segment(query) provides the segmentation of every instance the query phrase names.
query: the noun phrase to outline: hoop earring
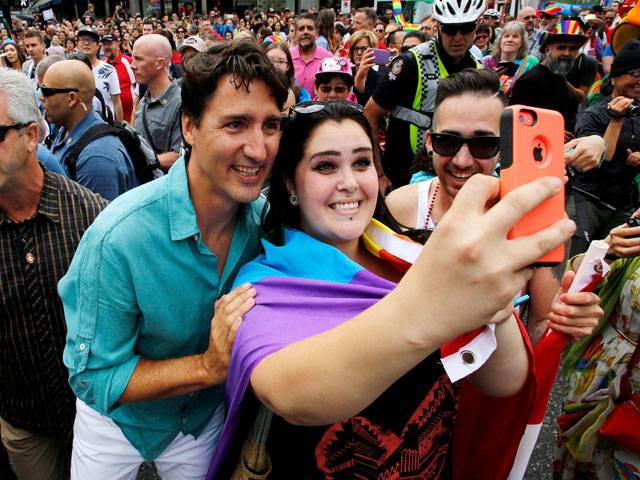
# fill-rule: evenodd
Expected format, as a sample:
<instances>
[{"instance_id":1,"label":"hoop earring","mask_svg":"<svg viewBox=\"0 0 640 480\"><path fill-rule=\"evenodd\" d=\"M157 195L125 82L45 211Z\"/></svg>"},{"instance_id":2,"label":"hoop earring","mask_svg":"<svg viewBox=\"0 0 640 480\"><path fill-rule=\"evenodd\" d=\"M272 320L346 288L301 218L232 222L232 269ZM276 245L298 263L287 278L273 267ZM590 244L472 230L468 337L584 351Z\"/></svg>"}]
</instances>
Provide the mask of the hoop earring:
<instances>
[{"instance_id":1,"label":"hoop earring","mask_svg":"<svg viewBox=\"0 0 640 480\"><path fill-rule=\"evenodd\" d=\"M299 202L298 199L298 197L294 194L296 193L292 193L289 198L290 204L293 206L297 206Z\"/></svg>"}]
</instances>

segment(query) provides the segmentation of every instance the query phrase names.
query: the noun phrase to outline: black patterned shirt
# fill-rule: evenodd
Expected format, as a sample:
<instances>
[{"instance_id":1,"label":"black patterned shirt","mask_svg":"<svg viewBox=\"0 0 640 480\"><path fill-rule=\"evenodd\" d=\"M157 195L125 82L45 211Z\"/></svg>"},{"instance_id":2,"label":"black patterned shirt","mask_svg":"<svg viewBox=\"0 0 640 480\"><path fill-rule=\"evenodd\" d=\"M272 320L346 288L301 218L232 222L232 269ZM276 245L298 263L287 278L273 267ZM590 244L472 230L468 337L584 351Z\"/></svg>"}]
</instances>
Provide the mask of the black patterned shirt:
<instances>
[{"instance_id":1,"label":"black patterned shirt","mask_svg":"<svg viewBox=\"0 0 640 480\"><path fill-rule=\"evenodd\" d=\"M0 250L2 254L0 265L0 416L13 426L38 434L70 438L75 414L75 398L68 384L68 373L62 362L66 333L62 304L57 294L57 282L66 272L79 242L84 232L107 203L102 197L63 177L45 170L44 184L36 214L25 222L13 223L0 209Z\"/></svg>"}]
</instances>

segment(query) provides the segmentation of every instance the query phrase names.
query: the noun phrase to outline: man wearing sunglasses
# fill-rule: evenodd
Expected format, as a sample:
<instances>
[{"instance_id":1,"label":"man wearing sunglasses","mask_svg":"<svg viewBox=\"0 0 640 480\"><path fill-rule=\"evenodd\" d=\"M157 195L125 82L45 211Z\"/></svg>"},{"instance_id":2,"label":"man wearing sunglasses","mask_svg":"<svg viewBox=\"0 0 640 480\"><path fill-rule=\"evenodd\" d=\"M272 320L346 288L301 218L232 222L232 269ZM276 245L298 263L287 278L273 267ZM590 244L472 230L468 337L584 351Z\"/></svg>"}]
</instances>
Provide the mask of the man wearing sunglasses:
<instances>
[{"instance_id":1,"label":"man wearing sunglasses","mask_svg":"<svg viewBox=\"0 0 640 480\"><path fill-rule=\"evenodd\" d=\"M0 279L0 341L3 359L0 363L0 420L1 440L8 453L14 471L19 479L48 480L64 480L68 478L75 404L75 398L68 384L68 372L61 363L66 331L62 305L56 293L57 282L66 272L80 238L106 204L102 198L77 184L44 168L37 160L39 110L28 78L16 70L0 68L0 208L0 250L3 256ZM5 477L0 469L0 478L13 478L13 475Z\"/></svg>"},{"instance_id":2,"label":"man wearing sunglasses","mask_svg":"<svg viewBox=\"0 0 640 480\"><path fill-rule=\"evenodd\" d=\"M138 182L131 158L120 139L111 135L95 139L85 147L71 164L68 159L75 146L91 128L105 123L93 109L95 86L93 75L86 64L78 60L66 60L51 65L46 72L40 89L42 101L49 121L59 127L51 146L52 153L56 156L71 178L108 200L112 200L124 192L137 186Z\"/></svg>"},{"instance_id":3,"label":"man wearing sunglasses","mask_svg":"<svg viewBox=\"0 0 640 480\"><path fill-rule=\"evenodd\" d=\"M365 114L376 134L379 121L389 113L390 117L387 133L384 158L377 152L375 158L380 180L380 189L383 194L391 188L407 184L410 178L409 169L415 155L424 148L427 131L430 127L435 106L435 94L439 79L467 68L480 68L481 64L468 52L474 43L477 22L485 7L484 0L463 0L459 3L454 0L435 0L433 18L440 23L440 37L436 40L430 40L395 58L365 108Z\"/></svg>"}]
</instances>

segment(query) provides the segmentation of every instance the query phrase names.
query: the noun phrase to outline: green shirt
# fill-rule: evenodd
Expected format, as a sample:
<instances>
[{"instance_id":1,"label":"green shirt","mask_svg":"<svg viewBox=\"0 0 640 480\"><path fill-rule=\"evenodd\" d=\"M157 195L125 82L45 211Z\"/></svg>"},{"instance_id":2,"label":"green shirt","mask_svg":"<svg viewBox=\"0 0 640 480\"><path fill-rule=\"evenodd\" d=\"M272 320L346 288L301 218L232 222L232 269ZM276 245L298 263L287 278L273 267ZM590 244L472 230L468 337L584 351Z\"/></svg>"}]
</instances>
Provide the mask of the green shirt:
<instances>
[{"instance_id":1,"label":"green shirt","mask_svg":"<svg viewBox=\"0 0 640 480\"><path fill-rule=\"evenodd\" d=\"M146 460L153 460L168 446L179 432L198 436L223 400L223 387L219 386L175 398L124 405L117 405L140 358L156 360L180 357L204 352L207 348L214 301L229 291L239 268L258 254L261 232L259 217L263 201L241 207L222 275L218 275L218 259L202 241L188 187L185 158L180 158L165 177L132 190L118 198L101 213L83 237L67 274L60 282L58 288L63 302L68 330L63 360L70 373L70 383L76 395L91 407L114 420L127 438Z\"/></svg>"}]
</instances>

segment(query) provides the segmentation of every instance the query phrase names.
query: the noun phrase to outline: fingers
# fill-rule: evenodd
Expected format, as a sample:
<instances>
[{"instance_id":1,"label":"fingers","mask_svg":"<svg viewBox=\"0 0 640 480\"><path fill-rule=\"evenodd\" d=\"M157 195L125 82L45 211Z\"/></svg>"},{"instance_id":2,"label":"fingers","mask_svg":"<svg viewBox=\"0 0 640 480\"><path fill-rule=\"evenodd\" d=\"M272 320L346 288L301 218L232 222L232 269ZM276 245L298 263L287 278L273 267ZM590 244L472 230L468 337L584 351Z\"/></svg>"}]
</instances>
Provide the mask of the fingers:
<instances>
[{"instance_id":1,"label":"fingers","mask_svg":"<svg viewBox=\"0 0 640 480\"><path fill-rule=\"evenodd\" d=\"M547 322L548 327L561 333L563 333L573 338L574 341L578 341L582 338L592 335L594 329L597 325L597 321L595 325L591 326L578 327L574 326L569 326L549 321Z\"/></svg>"},{"instance_id":2,"label":"fingers","mask_svg":"<svg viewBox=\"0 0 640 480\"><path fill-rule=\"evenodd\" d=\"M219 299L216 303L216 308L213 321L220 320L225 324L230 326L237 318L241 318L254 306L256 291L249 283L242 285Z\"/></svg>"},{"instance_id":3,"label":"fingers","mask_svg":"<svg viewBox=\"0 0 640 480\"><path fill-rule=\"evenodd\" d=\"M561 281L560 292L562 294L567 293L569 289L573 280L575 277L575 272L574 272L570 270L566 272L565 272L563 276Z\"/></svg>"},{"instance_id":4,"label":"fingers","mask_svg":"<svg viewBox=\"0 0 640 480\"><path fill-rule=\"evenodd\" d=\"M561 192L563 187L561 179L553 177L544 177L523 185L510 192L487 213L487 218L491 221L498 232L505 234L527 213L552 196ZM462 188L458 196L463 193L464 187ZM473 180L478 174L469 179Z\"/></svg>"},{"instance_id":5,"label":"fingers","mask_svg":"<svg viewBox=\"0 0 640 480\"><path fill-rule=\"evenodd\" d=\"M485 206L488 201L497 199L499 194L499 180L495 178L484 175L473 175L458 192L450 209L451 216L459 215L463 218L469 215L480 215L484 214Z\"/></svg>"},{"instance_id":6,"label":"fingers","mask_svg":"<svg viewBox=\"0 0 640 480\"><path fill-rule=\"evenodd\" d=\"M550 252L567 241L572 236L576 229L576 224L572 220L566 219L562 219L552 225L541 231L529 236L516 239L510 241L515 256L517 255L517 264L522 268L534 264L536 260Z\"/></svg>"}]
</instances>

